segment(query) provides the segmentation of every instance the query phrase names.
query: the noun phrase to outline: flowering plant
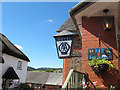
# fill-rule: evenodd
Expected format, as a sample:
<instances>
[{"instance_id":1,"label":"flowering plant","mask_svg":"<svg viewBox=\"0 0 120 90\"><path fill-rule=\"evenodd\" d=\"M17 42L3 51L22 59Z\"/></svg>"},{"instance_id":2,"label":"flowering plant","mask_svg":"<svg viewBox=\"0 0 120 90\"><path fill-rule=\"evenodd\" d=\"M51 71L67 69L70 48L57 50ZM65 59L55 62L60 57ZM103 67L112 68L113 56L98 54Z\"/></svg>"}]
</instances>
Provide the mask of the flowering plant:
<instances>
[{"instance_id":1,"label":"flowering plant","mask_svg":"<svg viewBox=\"0 0 120 90\"><path fill-rule=\"evenodd\" d=\"M92 60L87 63L91 66L98 67L99 67L100 64L106 64L110 67L108 68L112 67L115 68L115 66L110 62L112 61L107 60L104 58L101 60L96 59L92 58Z\"/></svg>"}]
</instances>

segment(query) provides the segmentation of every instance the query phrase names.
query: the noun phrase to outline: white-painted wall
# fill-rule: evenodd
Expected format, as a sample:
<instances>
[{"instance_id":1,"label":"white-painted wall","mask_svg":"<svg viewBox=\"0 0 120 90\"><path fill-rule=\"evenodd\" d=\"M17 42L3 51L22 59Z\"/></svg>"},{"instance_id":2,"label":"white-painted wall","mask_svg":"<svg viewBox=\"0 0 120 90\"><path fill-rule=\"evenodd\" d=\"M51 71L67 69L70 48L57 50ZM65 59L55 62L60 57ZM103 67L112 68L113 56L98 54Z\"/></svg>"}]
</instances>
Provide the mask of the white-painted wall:
<instances>
[{"instance_id":1,"label":"white-painted wall","mask_svg":"<svg viewBox=\"0 0 120 90\"><path fill-rule=\"evenodd\" d=\"M5 54L3 54L3 58L5 62L6 63L2 64L2 76L4 74L9 67L13 67L15 71L20 79L19 78L20 82L21 83L25 83L27 70L27 66L28 62L24 60L18 58ZM22 69L21 70L17 70L18 61L21 61L22 63Z\"/></svg>"},{"instance_id":2,"label":"white-painted wall","mask_svg":"<svg viewBox=\"0 0 120 90\"><path fill-rule=\"evenodd\" d=\"M2 63L0 63L0 90L2 89L2 73L1 75L2 71Z\"/></svg>"}]
</instances>

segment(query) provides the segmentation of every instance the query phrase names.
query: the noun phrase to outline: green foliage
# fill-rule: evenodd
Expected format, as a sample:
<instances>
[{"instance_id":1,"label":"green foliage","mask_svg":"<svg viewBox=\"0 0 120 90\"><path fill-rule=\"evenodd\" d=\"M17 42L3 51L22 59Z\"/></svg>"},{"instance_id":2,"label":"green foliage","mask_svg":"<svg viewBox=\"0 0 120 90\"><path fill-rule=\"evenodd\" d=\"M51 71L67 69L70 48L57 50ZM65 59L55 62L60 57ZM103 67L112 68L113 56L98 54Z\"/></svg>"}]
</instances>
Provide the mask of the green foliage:
<instances>
[{"instance_id":1,"label":"green foliage","mask_svg":"<svg viewBox=\"0 0 120 90\"><path fill-rule=\"evenodd\" d=\"M106 64L110 66L108 67L112 67L115 68L115 66L110 62L112 61L107 60L104 58L101 60L96 59L92 58L92 60L87 63L91 66L98 67L98 64Z\"/></svg>"},{"instance_id":2,"label":"green foliage","mask_svg":"<svg viewBox=\"0 0 120 90\"><path fill-rule=\"evenodd\" d=\"M45 72L54 72L54 70L52 69L49 69L45 70Z\"/></svg>"},{"instance_id":3,"label":"green foliage","mask_svg":"<svg viewBox=\"0 0 120 90\"><path fill-rule=\"evenodd\" d=\"M36 70L35 68L28 66L27 69L27 71L31 71Z\"/></svg>"},{"instance_id":4,"label":"green foliage","mask_svg":"<svg viewBox=\"0 0 120 90\"><path fill-rule=\"evenodd\" d=\"M111 90L116 90L115 86L112 86L111 84L110 89Z\"/></svg>"},{"instance_id":5,"label":"green foliage","mask_svg":"<svg viewBox=\"0 0 120 90\"><path fill-rule=\"evenodd\" d=\"M27 71L42 71L43 72L50 69L55 70L61 70L62 72L62 68L48 68L50 67L46 68L48 67L38 68L37 69L29 66L27 68Z\"/></svg>"},{"instance_id":6,"label":"green foliage","mask_svg":"<svg viewBox=\"0 0 120 90\"><path fill-rule=\"evenodd\" d=\"M29 85L25 84L26 83L22 83L18 86L21 88L30 88Z\"/></svg>"}]
</instances>

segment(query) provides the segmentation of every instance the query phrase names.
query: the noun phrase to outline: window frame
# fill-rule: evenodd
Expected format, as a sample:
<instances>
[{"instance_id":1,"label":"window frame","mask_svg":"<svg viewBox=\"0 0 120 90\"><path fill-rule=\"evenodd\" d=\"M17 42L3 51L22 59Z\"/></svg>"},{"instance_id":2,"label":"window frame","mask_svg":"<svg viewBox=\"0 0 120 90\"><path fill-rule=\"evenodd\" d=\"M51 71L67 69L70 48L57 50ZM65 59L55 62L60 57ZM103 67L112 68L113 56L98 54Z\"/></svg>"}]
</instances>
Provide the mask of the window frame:
<instances>
[{"instance_id":1,"label":"window frame","mask_svg":"<svg viewBox=\"0 0 120 90\"><path fill-rule=\"evenodd\" d=\"M22 61L18 61L17 66L17 70L22 70Z\"/></svg>"}]
</instances>

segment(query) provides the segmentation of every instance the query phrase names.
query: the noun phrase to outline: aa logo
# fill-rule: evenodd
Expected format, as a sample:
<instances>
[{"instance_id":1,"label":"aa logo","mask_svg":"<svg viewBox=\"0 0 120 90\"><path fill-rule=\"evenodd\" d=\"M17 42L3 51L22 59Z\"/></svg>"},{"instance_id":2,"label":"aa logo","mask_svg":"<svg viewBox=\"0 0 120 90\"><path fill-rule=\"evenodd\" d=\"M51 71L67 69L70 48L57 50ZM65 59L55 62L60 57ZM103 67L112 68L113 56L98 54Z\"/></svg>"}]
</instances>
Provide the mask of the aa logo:
<instances>
[{"instance_id":1,"label":"aa logo","mask_svg":"<svg viewBox=\"0 0 120 90\"><path fill-rule=\"evenodd\" d=\"M59 47L59 52L60 50L61 54L65 55L63 54L67 54L68 50L69 52L70 46L67 42L64 42L60 44Z\"/></svg>"}]
</instances>

